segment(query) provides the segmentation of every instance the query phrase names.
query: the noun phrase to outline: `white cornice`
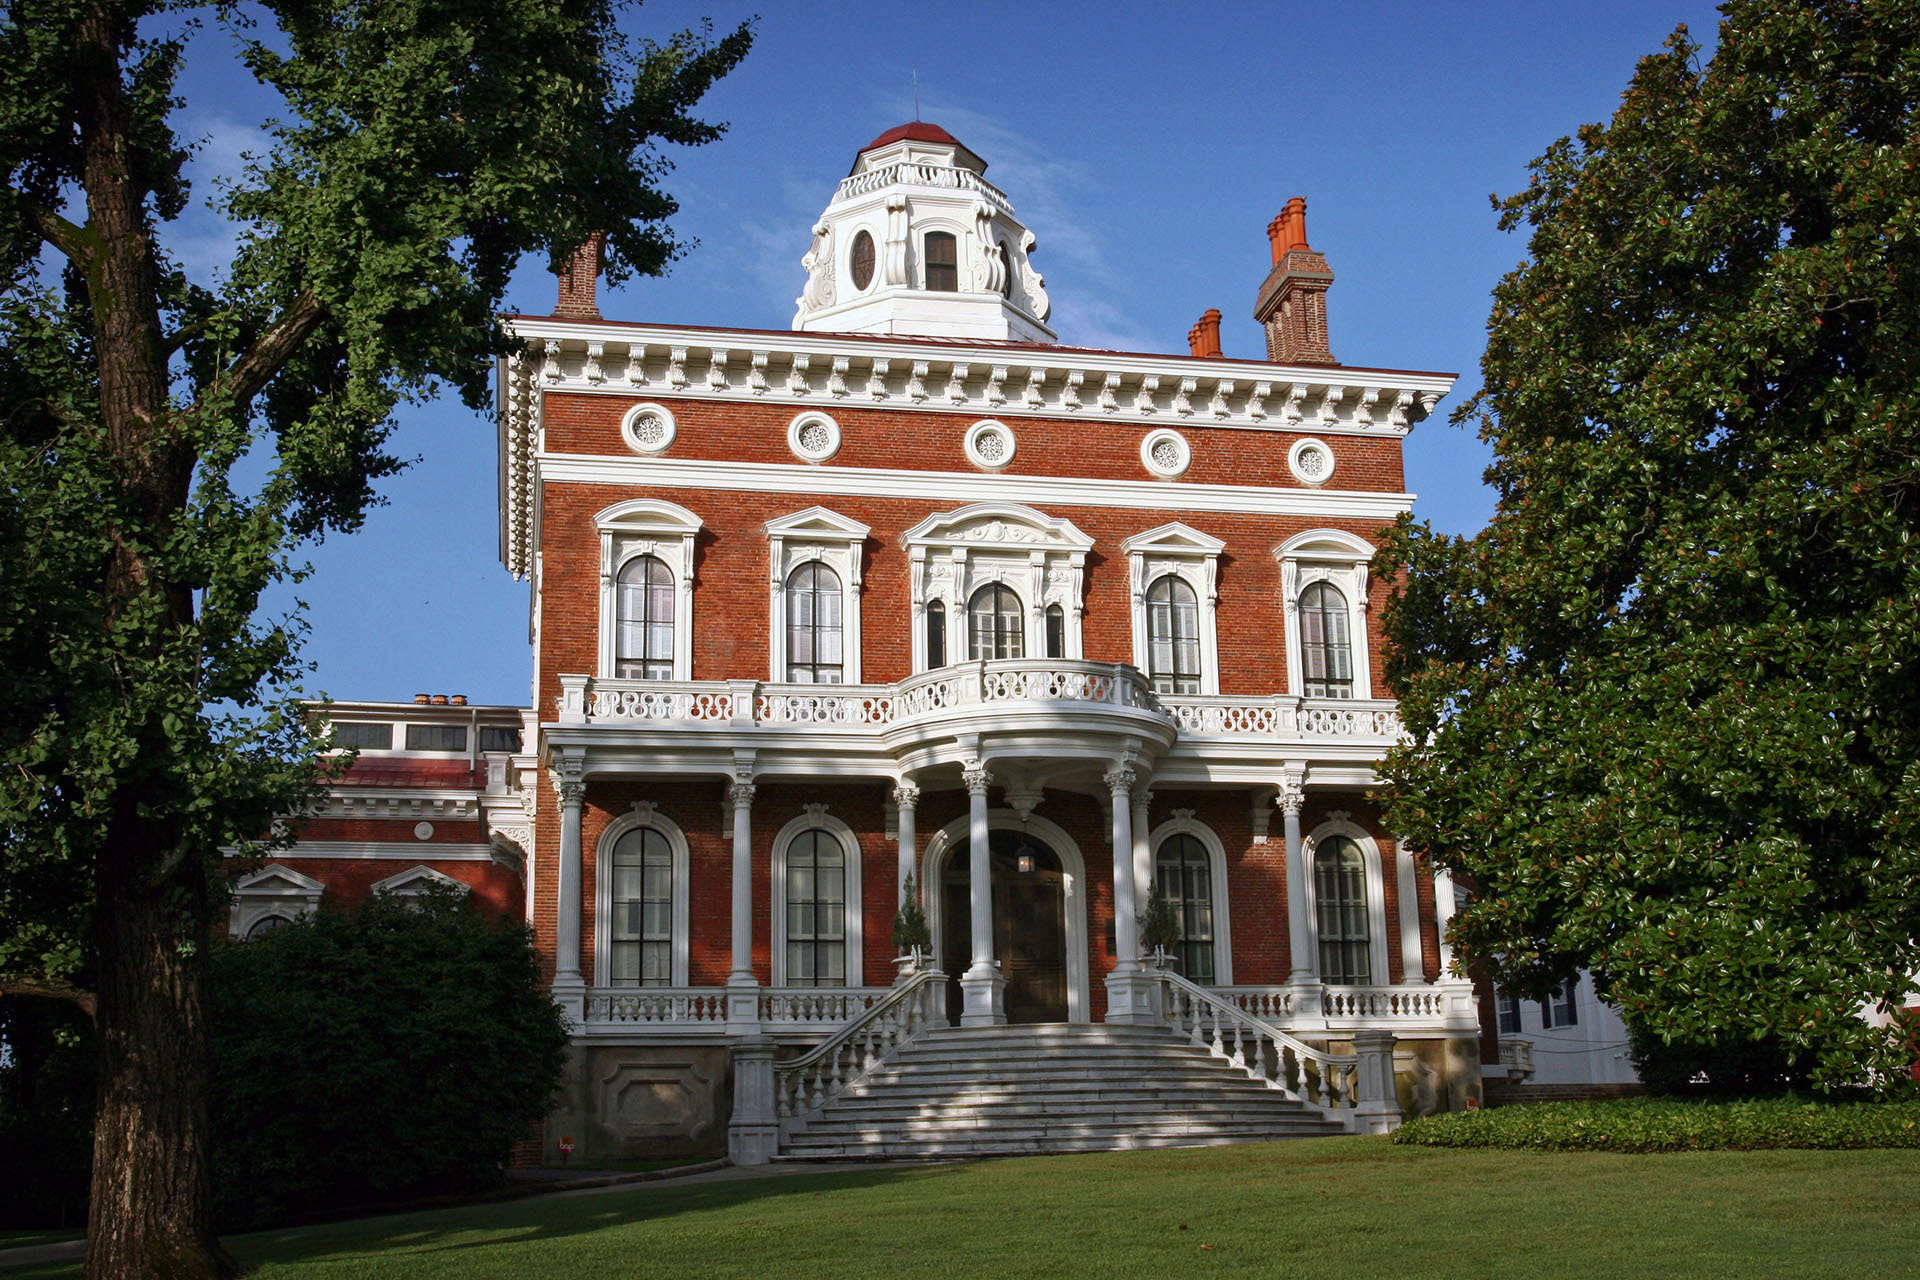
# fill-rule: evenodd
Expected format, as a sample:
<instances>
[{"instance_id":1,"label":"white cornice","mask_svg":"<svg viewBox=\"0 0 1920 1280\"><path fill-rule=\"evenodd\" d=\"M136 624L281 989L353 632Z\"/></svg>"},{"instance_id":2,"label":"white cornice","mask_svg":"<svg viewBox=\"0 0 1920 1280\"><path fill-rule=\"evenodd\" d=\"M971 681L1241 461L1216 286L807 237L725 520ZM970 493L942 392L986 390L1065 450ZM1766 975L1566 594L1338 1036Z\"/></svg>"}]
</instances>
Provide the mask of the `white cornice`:
<instances>
[{"instance_id":1,"label":"white cornice","mask_svg":"<svg viewBox=\"0 0 1920 1280\"><path fill-rule=\"evenodd\" d=\"M302 840L275 854L280 858L410 861L418 863L441 862L489 861L493 858L491 845L471 843L316 841Z\"/></svg>"},{"instance_id":2,"label":"white cornice","mask_svg":"<svg viewBox=\"0 0 1920 1280\"><path fill-rule=\"evenodd\" d=\"M952 472L667 459L621 459L603 455L539 454L535 461L541 481L665 488L779 492L838 497L924 498L937 493L942 501L1004 501L1013 488L1024 502L1036 505L1359 519L1388 523L1413 505L1413 494L1291 489L1070 477L1014 476Z\"/></svg>"}]
</instances>

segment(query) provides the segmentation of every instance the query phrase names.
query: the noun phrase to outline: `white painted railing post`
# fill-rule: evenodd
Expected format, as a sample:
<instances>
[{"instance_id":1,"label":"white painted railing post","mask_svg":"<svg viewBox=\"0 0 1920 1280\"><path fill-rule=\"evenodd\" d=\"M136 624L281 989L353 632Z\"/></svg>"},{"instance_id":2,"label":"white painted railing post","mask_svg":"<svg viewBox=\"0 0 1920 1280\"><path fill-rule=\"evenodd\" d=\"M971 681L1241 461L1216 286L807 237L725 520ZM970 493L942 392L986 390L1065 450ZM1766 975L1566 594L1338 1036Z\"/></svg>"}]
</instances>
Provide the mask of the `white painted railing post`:
<instances>
[{"instance_id":1,"label":"white painted railing post","mask_svg":"<svg viewBox=\"0 0 1920 1280\"><path fill-rule=\"evenodd\" d=\"M558 711L559 722L564 725L582 725L588 722L588 702L590 678L583 675L560 675L559 680L561 688Z\"/></svg>"},{"instance_id":2,"label":"white painted railing post","mask_svg":"<svg viewBox=\"0 0 1920 1280\"><path fill-rule=\"evenodd\" d=\"M779 1126L775 1103L774 1042L767 1038L755 1038L735 1043L732 1048L734 1074L733 1089L733 1110L728 1131L728 1157L735 1165L759 1165L769 1163L778 1152Z\"/></svg>"},{"instance_id":3,"label":"white painted railing post","mask_svg":"<svg viewBox=\"0 0 1920 1280\"><path fill-rule=\"evenodd\" d=\"M1403 1115L1398 1099L1393 1060L1395 1038L1390 1031L1369 1030L1353 1032L1352 1041L1358 1061L1357 1102L1354 1112L1356 1128L1359 1132L1377 1134L1389 1133L1401 1125Z\"/></svg>"}]
</instances>

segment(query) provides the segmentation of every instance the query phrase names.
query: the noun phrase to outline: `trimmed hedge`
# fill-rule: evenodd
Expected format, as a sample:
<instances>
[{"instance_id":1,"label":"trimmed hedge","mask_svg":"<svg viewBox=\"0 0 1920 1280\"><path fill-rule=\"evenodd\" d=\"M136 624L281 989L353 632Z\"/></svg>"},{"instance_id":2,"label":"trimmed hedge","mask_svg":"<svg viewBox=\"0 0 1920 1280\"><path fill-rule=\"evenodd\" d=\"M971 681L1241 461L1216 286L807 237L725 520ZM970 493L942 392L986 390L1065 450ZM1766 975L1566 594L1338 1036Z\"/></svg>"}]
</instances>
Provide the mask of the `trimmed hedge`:
<instances>
[{"instance_id":1,"label":"trimmed hedge","mask_svg":"<svg viewBox=\"0 0 1920 1280\"><path fill-rule=\"evenodd\" d=\"M1646 1097L1587 1102L1546 1102L1419 1118L1404 1125L1392 1135L1394 1143L1438 1147L1636 1153L1787 1148L1826 1149L1920 1148L1920 1102L1816 1102L1793 1098L1702 1103Z\"/></svg>"}]
</instances>

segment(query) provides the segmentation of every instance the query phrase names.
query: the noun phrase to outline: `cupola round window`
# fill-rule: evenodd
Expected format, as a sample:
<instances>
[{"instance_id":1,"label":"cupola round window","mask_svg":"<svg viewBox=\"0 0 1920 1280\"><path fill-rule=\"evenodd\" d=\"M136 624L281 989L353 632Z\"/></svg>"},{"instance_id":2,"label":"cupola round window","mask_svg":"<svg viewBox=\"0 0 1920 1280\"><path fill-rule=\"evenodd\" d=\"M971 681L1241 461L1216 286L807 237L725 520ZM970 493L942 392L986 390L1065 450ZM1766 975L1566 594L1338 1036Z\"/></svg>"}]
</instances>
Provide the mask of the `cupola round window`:
<instances>
[{"instance_id":1,"label":"cupola round window","mask_svg":"<svg viewBox=\"0 0 1920 1280\"><path fill-rule=\"evenodd\" d=\"M868 231L862 230L855 235L850 256L851 276L854 289L864 291L872 283L875 269L875 248L873 238Z\"/></svg>"}]
</instances>

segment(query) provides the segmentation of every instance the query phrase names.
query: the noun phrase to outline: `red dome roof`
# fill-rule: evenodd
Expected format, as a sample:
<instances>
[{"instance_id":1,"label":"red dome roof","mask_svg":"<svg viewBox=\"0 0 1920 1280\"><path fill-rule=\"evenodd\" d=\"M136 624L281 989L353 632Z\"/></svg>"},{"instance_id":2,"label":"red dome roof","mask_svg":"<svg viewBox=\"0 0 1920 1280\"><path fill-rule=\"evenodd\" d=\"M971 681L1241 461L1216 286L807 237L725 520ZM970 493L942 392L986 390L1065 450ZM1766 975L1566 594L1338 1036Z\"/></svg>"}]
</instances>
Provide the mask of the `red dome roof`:
<instances>
[{"instance_id":1,"label":"red dome roof","mask_svg":"<svg viewBox=\"0 0 1920 1280\"><path fill-rule=\"evenodd\" d=\"M908 140L949 144L961 146L957 139L935 124L916 120L887 130L861 149L862 153L899 141Z\"/></svg>"}]
</instances>

